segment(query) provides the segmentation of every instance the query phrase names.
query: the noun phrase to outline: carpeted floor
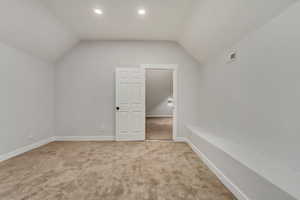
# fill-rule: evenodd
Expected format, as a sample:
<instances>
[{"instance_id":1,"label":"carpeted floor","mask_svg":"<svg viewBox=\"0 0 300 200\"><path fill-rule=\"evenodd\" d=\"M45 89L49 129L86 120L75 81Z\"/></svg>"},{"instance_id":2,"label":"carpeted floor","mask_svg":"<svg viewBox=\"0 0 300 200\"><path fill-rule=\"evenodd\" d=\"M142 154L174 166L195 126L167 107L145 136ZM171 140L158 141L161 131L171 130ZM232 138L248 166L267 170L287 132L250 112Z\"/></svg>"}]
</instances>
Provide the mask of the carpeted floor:
<instances>
[{"instance_id":1,"label":"carpeted floor","mask_svg":"<svg viewBox=\"0 0 300 200\"><path fill-rule=\"evenodd\" d=\"M183 143L165 142L151 142L54 142L9 160L0 163L0 199L3 200L231 200L235 198L208 169L187 144Z\"/></svg>"},{"instance_id":2,"label":"carpeted floor","mask_svg":"<svg viewBox=\"0 0 300 200\"><path fill-rule=\"evenodd\" d=\"M149 140L172 140L172 125L173 119L168 117L161 118L155 117L147 117L146 120L146 139Z\"/></svg>"}]
</instances>

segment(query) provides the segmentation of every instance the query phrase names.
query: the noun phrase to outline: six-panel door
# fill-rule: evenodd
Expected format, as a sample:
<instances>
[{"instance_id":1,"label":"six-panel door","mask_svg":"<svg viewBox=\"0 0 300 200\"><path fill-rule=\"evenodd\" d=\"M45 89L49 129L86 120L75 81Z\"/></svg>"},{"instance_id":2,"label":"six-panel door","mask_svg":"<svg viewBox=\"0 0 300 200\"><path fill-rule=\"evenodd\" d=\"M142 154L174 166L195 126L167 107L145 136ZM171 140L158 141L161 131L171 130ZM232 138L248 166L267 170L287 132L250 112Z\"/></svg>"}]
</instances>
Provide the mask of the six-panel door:
<instances>
[{"instance_id":1,"label":"six-panel door","mask_svg":"<svg viewBox=\"0 0 300 200\"><path fill-rule=\"evenodd\" d=\"M118 68L116 71L116 140L145 140L145 73L144 69L136 68Z\"/></svg>"}]
</instances>

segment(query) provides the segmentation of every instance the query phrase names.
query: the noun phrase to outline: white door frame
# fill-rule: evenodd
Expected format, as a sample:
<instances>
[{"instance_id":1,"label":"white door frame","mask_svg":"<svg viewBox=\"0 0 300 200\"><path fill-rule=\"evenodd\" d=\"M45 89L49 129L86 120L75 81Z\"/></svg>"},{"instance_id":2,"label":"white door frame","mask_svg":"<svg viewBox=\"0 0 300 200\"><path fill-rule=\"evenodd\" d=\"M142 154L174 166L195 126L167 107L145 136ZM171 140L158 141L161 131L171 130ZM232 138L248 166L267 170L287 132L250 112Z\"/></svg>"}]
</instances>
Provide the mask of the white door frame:
<instances>
[{"instance_id":1,"label":"white door frame","mask_svg":"<svg viewBox=\"0 0 300 200\"><path fill-rule=\"evenodd\" d=\"M141 68L146 69L144 70L151 69L172 70L173 72L173 96L174 100L173 105L174 103L173 116L173 131L172 136L174 141L176 141L177 137L177 133L178 123L177 119L178 113L178 65L176 64L143 64L142 63ZM145 117L146 119L146 116Z\"/></svg>"}]
</instances>

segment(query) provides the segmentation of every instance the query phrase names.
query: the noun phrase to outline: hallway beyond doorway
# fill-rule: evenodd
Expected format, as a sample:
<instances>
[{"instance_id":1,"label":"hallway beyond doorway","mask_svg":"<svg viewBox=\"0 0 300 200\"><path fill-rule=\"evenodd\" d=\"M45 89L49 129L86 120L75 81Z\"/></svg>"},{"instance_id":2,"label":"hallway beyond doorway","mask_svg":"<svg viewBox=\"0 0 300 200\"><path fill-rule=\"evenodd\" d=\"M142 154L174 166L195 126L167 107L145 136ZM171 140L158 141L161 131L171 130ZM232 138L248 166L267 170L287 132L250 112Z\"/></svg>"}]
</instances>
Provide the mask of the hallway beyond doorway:
<instances>
[{"instance_id":1,"label":"hallway beyond doorway","mask_svg":"<svg viewBox=\"0 0 300 200\"><path fill-rule=\"evenodd\" d=\"M173 133L172 127L173 119L170 117L147 117L146 120L146 140L172 140L172 131Z\"/></svg>"}]
</instances>

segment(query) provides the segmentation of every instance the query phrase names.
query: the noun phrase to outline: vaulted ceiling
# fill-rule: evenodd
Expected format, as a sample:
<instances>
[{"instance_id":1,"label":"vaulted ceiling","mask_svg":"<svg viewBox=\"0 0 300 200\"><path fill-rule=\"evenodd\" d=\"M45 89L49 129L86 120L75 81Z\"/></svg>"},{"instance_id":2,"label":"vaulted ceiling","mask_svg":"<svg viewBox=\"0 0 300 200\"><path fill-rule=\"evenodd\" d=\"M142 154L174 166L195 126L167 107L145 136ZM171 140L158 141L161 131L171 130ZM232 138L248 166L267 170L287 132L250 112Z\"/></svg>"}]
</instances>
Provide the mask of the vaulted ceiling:
<instances>
[{"instance_id":1,"label":"vaulted ceiling","mask_svg":"<svg viewBox=\"0 0 300 200\"><path fill-rule=\"evenodd\" d=\"M184 25L195 1L193 0L130 0L43 0L56 16L68 25L79 37L84 39L111 40L176 40L182 32L183 25ZM93 13L93 8L98 8L103 11L103 15L98 16ZM145 9L147 13L145 16L139 16L136 11L141 8Z\"/></svg>"},{"instance_id":2,"label":"vaulted ceiling","mask_svg":"<svg viewBox=\"0 0 300 200\"><path fill-rule=\"evenodd\" d=\"M271 19L297 0L182 0L25 0L0 0L0 41L8 44L51 62L56 60L81 40L171 40L179 43L200 62L204 62L230 47L248 33ZM137 10L142 8L146 10L146 16L137 15ZM98 16L92 11L96 8L101 9L104 13Z\"/></svg>"}]
</instances>

